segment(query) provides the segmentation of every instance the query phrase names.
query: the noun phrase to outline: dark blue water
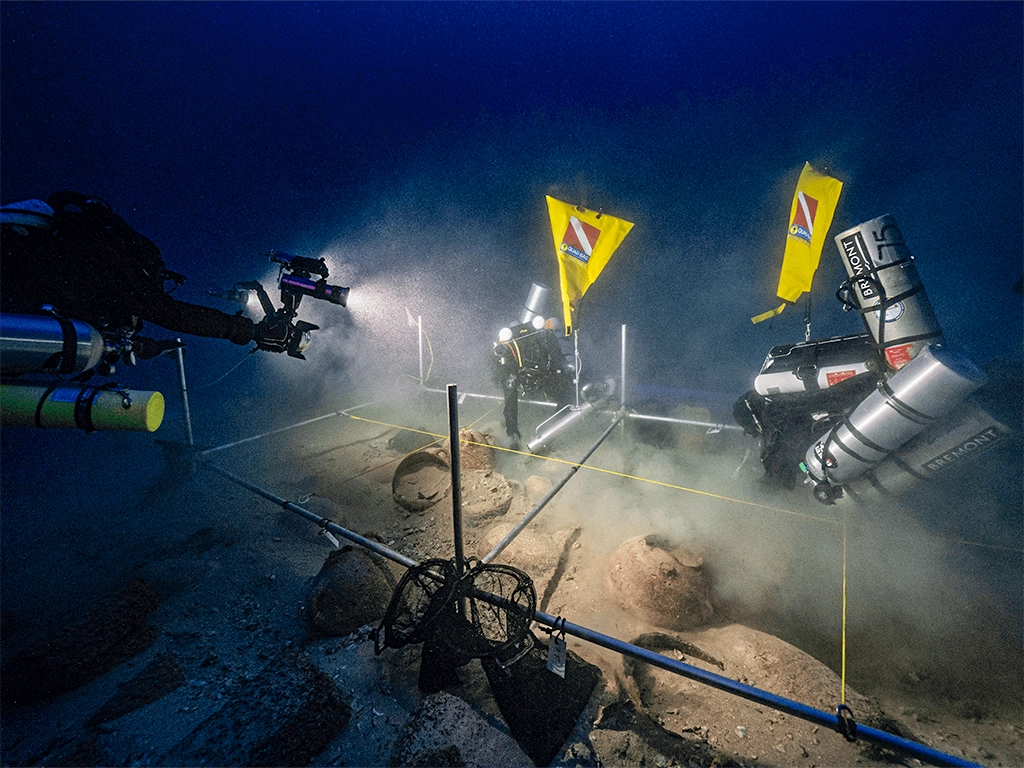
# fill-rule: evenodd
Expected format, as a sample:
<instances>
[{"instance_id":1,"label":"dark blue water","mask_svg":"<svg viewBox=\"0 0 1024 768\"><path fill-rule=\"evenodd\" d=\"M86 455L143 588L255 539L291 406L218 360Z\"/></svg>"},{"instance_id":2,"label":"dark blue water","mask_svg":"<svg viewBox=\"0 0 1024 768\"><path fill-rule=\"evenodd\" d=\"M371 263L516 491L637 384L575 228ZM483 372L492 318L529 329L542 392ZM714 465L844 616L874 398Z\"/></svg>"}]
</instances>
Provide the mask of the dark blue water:
<instances>
[{"instance_id":1,"label":"dark blue water","mask_svg":"<svg viewBox=\"0 0 1024 768\"><path fill-rule=\"evenodd\" d=\"M949 342L979 361L1022 351L1022 301L1010 288L1022 275L1022 51L1020 3L501 3L3 3L1 193L5 202L69 188L101 196L160 246L170 266L189 276L181 296L200 301L211 284L263 276L271 270L259 254L269 248L318 255L334 245L341 250L356 292L373 277L393 289L412 268L436 277L441 286L405 297L435 330L461 316L491 320L474 329L483 344L524 299L531 283L557 281L543 199L548 193L627 218L637 225L587 299L581 321L586 343L618 352L618 325L631 326L640 379L730 392L744 388L769 347L803 338L802 312L790 310L771 325L751 326L748 318L771 307L793 189L806 160L846 182L832 234L887 212L897 216ZM814 336L860 331L859 319L842 313L832 294L844 275L830 239L814 290Z\"/></svg>"}]
</instances>

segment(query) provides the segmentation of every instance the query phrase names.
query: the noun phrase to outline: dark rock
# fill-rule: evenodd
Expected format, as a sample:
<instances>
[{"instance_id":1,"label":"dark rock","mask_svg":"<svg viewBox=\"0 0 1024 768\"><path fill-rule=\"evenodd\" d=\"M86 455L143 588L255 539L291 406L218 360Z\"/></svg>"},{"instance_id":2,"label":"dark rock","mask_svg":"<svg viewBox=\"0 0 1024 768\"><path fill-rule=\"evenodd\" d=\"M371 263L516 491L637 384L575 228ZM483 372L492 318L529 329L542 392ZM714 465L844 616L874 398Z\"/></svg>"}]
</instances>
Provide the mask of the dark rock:
<instances>
[{"instance_id":1,"label":"dark rock","mask_svg":"<svg viewBox=\"0 0 1024 768\"><path fill-rule=\"evenodd\" d=\"M128 713L136 710L161 698L181 686L185 681L184 675L173 653L166 652L157 655L136 677L119 685L114 695L90 718L87 725L93 726L116 719Z\"/></svg>"},{"instance_id":2,"label":"dark rock","mask_svg":"<svg viewBox=\"0 0 1024 768\"><path fill-rule=\"evenodd\" d=\"M350 720L351 709L332 679L312 663L305 654L284 650L273 658L257 677L239 687L226 704L161 757L160 765L192 765L299 766L306 765L329 745Z\"/></svg>"},{"instance_id":3,"label":"dark rock","mask_svg":"<svg viewBox=\"0 0 1024 768\"><path fill-rule=\"evenodd\" d=\"M320 571L313 581L305 611L305 616L315 637L350 635L364 625L379 623L383 617L398 582L382 558L360 547L349 545L330 553Z\"/></svg>"},{"instance_id":4,"label":"dark rock","mask_svg":"<svg viewBox=\"0 0 1024 768\"><path fill-rule=\"evenodd\" d=\"M14 658L3 670L2 702L6 706L18 706L41 701L76 689L147 649L156 641L159 632L146 622L160 602L159 596L147 582L136 578L122 591L104 600L91 610L82 622L66 628L53 637L39 644L39 649Z\"/></svg>"},{"instance_id":5,"label":"dark rock","mask_svg":"<svg viewBox=\"0 0 1024 768\"><path fill-rule=\"evenodd\" d=\"M497 718L486 715L463 699L442 691L423 698L419 708L411 715L394 744L388 765L393 766L442 766L482 765L497 768L522 768L531 759L522 751Z\"/></svg>"}]
</instances>

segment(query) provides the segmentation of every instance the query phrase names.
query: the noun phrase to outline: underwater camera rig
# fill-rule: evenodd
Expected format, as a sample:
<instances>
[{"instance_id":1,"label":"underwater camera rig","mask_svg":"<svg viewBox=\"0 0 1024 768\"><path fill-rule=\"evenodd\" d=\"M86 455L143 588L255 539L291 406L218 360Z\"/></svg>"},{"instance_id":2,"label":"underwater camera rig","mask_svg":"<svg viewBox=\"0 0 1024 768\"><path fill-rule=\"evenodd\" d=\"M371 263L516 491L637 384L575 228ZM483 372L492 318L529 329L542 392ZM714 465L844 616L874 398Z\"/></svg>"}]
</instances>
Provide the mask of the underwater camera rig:
<instances>
[{"instance_id":1,"label":"underwater camera rig","mask_svg":"<svg viewBox=\"0 0 1024 768\"><path fill-rule=\"evenodd\" d=\"M328 284L329 270L323 258L315 259L309 257L295 256L271 250L268 254L271 262L280 265L278 281L282 304L280 309L275 308L262 284L257 281L238 282L232 291L215 295L247 304L250 292L255 293L265 314L264 319L256 325L254 339L259 349L275 352L286 352L290 356L305 360L303 353L311 341L311 332L320 328L315 324L295 320L302 297L307 296L346 307L350 288Z\"/></svg>"}]
</instances>

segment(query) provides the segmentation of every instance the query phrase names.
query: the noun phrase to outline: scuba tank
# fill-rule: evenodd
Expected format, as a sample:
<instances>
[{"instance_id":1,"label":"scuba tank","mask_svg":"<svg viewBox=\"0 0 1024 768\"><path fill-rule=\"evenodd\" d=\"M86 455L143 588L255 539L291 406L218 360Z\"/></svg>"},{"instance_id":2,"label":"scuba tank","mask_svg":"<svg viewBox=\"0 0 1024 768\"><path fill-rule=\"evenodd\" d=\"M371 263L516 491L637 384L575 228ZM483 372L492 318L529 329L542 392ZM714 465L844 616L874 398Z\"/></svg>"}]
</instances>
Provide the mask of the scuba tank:
<instances>
[{"instance_id":1,"label":"scuba tank","mask_svg":"<svg viewBox=\"0 0 1024 768\"><path fill-rule=\"evenodd\" d=\"M941 331L915 266L914 261L893 216L887 214L863 223L836 236L835 240L849 277L840 287L836 295L846 309L854 309L862 316L869 332L892 370L899 370L930 344L941 344L943 340Z\"/></svg>"},{"instance_id":2,"label":"scuba tank","mask_svg":"<svg viewBox=\"0 0 1024 768\"><path fill-rule=\"evenodd\" d=\"M525 324L530 324L535 317L544 317L544 309L549 289L547 286L541 284L533 283L524 306L520 319L520 323Z\"/></svg>"},{"instance_id":3,"label":"scuba tank","mask_svg":"<svg viewBox=\"0 0 1024 768\"><path fill-rule=\"evenodd\" d=\"M827 389L845 380L864 373L878 370L881 366L876 352L867 333L815 341L775 346L769 352L759 373L754 382L754 389L759 395L766 396Z\"/></svg>"},{"instance_id":4,"label":"scuba tank","mask_svg":"<svg viewBox=\"0 0 1024 768\"><path fill-rule=\"evenodd\" d=\"M868 396L843 420L809 447L805 456L804 467L809 479L815 483L814 493L818 500L829 503L840 494L837 487L860 476L947 413L985 382L985 373L965 357L942 347L928 345L918 355Z\"/></svg>"},{"instance_id":5,"label":"scuba tank","mask_svg":"<svg viewBox=\"0 0 1024 768\"><path fill-rule=\"evenodd\" d=\"M919 483L933 481L974 461L982 454L1009 443L1013 430L994 416L984 407L969 398L936 423L926 429L861 477L848 484L848 491L862 501L883 497L891 497L905 493Z\"/></svg>"},{"instance_id":6,"label":"scuba tank","mask_svg":"<svg viewBox=\"0 0 1024 768\"><path fill-rule=\"evenodd\" d=\"M47 315L28 315L3 312L0 316L0 368L4 377L36 372L67 374L83 372L92 369L101 362L105 349L104 339L96 328L84 322L64 318L54 313Z\"/></svg>"},{"instance_id":7,"label":"scuba tank","mask_svg":"<svg viewBox=\"0 0 1024 768\"><path fill-rule=\"evenodd\" d=\"M163 395L158 391L135 391L131 394L112 385L96 387L72 382L62 384L58 382L49 385L0 383L0 427L24 427L78 429L88 432L107 430L155 432L163 421L165 406Z\"/></svg>"}]
</instances>

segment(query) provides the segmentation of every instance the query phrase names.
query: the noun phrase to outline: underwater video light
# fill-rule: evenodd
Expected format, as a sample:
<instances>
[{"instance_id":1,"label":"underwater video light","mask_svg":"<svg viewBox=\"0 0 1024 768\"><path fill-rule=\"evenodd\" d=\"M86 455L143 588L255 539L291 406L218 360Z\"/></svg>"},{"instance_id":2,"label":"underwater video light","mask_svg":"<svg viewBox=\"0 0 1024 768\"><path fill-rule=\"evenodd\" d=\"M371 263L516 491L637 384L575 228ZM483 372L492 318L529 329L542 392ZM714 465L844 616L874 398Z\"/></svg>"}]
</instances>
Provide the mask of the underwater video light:
<instances>
[{"instance_id":1,"label":"underwater video light","mask_svg":"<svg viewBox=\"0 0 1024 768\"><path fill-rule=\"evenodd\" d=\"M282 274L280 281L281 292L290 292L297 295L305 295L346 307L350 288L327 284L325 279L315 280L293 274Z\"/></svg>"},{"instance_id":2,"label":"underwater video light","mask_svg":"<svg viewBox=\"0 0 1024 768\"><path fill-rule=\"evenodd\" d=\"M288 254L271 250L268 255L271 261L281 266L280 287L283 296L290 294L297 299L305 295L346 307L350 288L334 285L330 285L326 282L330 273L323 257L316 259ZM312 275L318 275L320 279L313 279Z\"/></svg>"}]
</instances>

